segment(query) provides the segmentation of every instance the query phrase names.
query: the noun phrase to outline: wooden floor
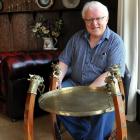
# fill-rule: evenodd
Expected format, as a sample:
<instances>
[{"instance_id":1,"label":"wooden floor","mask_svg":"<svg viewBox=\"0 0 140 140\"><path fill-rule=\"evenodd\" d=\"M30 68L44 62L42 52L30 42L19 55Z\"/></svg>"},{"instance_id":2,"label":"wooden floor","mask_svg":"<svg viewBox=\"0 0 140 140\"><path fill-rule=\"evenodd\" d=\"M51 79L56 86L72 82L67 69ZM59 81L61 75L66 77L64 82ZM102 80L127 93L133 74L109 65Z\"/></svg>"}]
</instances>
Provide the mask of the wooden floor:
<instances>
[{"instance_id":1,"label":"wooden floor","mask_svg":"<svg viewBox=\"0 0 140 140\"><path fill-rule=\"evenodd\" d=\"M25 140L24 137L24 124L23 120L19 120L15 122L11 122L11 120L5 116L1 114L0 115L0 140ZM53 140L53 135L52 137L51 131L49 125L49 121L48 116L45 115L40 117L35 118L34 123L34 140ZM63 135L64 140L73 140L69 134L65 133Z\"/></svg>"},{"instance_id":2,"label":"wooden floor","mask_svg":"<svg viewBox=\"0 0 140 140\"><path fill-rule=\"evenodd\" d=\"M0 140L24 140L24 125L23 120L18 121L16 122L12 122L5 116L1 114L0 115ZM52 135L50 131L51 131L49 125L49 121L47 116L45 115L37 118L35 118L34 125L35 139L33 140L52 140ZM137 122L127 122L128 130L128 140L140 140L140 124ZM64 133L63 136L63 140L72 140L71 136L67 133Z\"/></svg>"}]
</instances>

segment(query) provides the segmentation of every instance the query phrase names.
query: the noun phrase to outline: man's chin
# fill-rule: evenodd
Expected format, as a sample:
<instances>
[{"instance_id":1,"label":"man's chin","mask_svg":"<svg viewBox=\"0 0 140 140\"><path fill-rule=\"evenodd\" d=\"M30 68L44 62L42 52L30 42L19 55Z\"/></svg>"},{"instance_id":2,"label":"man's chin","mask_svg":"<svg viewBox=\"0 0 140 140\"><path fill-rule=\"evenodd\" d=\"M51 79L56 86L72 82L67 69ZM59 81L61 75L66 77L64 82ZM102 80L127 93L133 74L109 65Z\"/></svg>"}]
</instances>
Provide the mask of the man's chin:
<instances>
[{"instance_id":1,"label":"man's chin","mask_svg":"<svg viewBox=\"0 0 140 140\"><path fill-rule=\"evenodd\" d=\"M96 37L100 37L102 35L98 32L92 32L91 35Z\"/></svg>"}]
</instances>

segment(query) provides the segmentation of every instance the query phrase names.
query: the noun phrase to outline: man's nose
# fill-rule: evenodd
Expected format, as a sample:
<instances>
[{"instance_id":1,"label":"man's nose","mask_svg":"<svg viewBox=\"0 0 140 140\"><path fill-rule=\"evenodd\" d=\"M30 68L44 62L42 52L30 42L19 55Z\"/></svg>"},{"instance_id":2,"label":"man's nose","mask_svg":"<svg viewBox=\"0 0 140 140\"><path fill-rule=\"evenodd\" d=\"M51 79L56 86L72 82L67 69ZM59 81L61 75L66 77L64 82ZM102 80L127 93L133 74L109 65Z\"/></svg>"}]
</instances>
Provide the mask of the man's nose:
<instances>
[{"instance_id":1,"label":"man's nose","mask_svg":"<svg viewBox=\"0 0 140 140\"><path fill-rule=\"evenodd\" d=\"M91 24L95 26L98 25L98 21L96 19L92 19L92 20Z\"/></svg>"}]
</instances>

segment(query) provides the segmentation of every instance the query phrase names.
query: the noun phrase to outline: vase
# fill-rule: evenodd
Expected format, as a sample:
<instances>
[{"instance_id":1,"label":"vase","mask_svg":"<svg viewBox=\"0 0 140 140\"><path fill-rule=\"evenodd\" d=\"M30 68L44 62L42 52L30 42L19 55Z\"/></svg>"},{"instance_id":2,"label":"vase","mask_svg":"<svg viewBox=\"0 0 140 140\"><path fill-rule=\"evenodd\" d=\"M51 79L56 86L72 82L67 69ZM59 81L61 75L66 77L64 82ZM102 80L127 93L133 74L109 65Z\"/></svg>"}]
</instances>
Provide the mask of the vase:
<instances>
[{"instance_id":1,"label":"vase","mask_svg":"<svg viewBox=\"0 0 140 140\"><path fill-rule=\"evenodd\" d=\"M57 43L57 39L47 38L49 37L44 37L43 40L44 40L43 49L46 50L56 50L58 48L55 48L55 46Z\"/></svg>"}]
</instances>

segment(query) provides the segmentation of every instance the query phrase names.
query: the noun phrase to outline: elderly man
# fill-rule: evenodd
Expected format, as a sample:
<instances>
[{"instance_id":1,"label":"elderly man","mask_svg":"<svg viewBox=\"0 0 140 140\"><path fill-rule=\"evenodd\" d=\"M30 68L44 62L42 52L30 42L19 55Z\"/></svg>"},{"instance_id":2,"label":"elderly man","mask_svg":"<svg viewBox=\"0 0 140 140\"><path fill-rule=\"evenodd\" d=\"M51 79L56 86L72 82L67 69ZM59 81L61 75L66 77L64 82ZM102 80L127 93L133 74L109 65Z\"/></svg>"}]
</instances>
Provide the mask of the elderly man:
<instances>
[{"instance_id":1,"label":"elderly man","mask_svg":"<svg viewBox=\"0 0 140 140\"><path fill-rule=\"evenodd\" d=\"M59 80L60 82L58 86L62 85L62 87L67 87L80 85L84 86L88 86L93 87L105 85L104 81L108 73L108 68L115 64L120 65L121 71L121 75L124 76L125 66L125 58L124 45L122 40L119 35L112 31L107 25L109 18L109 13L107 7L99 2L95 1L91 1L86 3L83 8L82 13L82 17L85 24L86 29L84 29L76 33L71 37L62 53L60 54L59 59L59 64L61 71L60 79ZM107 139L111 132L114 122L114 112L113 112L103 114L89 117L77 117L57 116L58 121L62 122L64 126L67 130L72 136L76 140L103 140ZM68 69L70 66L72 71L70 78L66 81L62 82L63 79Z\"/></svg>"}]
</instances>

